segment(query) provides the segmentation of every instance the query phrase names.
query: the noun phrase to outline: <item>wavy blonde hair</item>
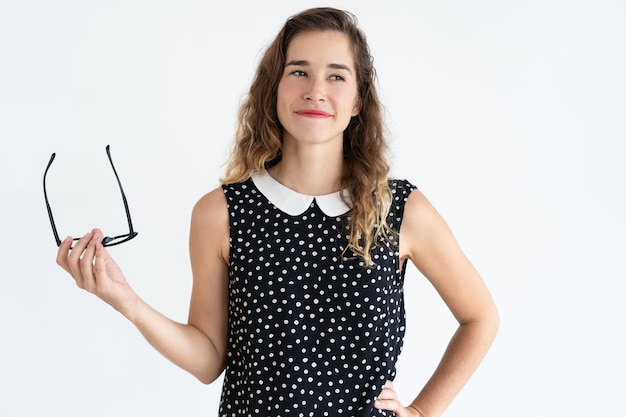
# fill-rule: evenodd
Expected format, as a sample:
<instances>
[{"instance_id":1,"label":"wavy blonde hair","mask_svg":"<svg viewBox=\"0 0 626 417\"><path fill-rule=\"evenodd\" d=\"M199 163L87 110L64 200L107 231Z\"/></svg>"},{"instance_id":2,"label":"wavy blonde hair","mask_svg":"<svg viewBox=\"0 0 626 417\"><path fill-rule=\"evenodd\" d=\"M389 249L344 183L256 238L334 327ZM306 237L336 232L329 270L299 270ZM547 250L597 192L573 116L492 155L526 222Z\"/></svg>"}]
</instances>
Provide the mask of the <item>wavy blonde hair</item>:
<instances>
[{"instance_id":1,"label":"wavy blonde hair","mask_svg":"<svg viewBox=\"0 0 626 417\"><path fill-rule=\"evenodd\" d=\"M386 219L390 209L392 199L388 183L389 165L386 158L388 147L385 139L381 105L375 86L376 76L372 57L363 32L357 26L357 19L351 13L332 8L314 8L302 12L289 18L261 59L248 94L240 107L234 144L221 183L235 183L247 180L254 171L261 172L280 161L283 129L277 116L277 91L284 69L287 48L291 40L301 32L333 30L344 34L350 39L353 49L356 71L357 91L361 104L360 113L351 119L344 133L344 166L341 180L343 188L349 190L351 210L347 219L346 230L348 241L347 249L364 260L365 265L371 265L371 250L379 243L394 234L388 225Z\"/></svg>"}]
</instances>

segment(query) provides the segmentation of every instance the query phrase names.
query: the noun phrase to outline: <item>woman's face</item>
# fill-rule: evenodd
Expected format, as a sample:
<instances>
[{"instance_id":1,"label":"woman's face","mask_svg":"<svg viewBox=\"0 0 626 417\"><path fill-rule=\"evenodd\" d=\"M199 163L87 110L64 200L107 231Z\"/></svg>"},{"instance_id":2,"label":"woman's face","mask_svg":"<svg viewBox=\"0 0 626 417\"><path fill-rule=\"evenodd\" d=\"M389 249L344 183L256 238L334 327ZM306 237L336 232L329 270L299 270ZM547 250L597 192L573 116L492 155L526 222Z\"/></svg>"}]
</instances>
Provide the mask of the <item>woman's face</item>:
<instances>
[{"instance_id":1,"label":"woman's face","mask_svg":"<svg viewBox=\"0 0 626 417\"><path fill-rule=\"evenodd\" d=\"M301 143L315 144L328 142L343 141L343 133L352 117L359 113L359 100L357 94L357 85L353 54L349 38L345 35L336 31L302 32L293 38L287 47L284 71L278 86L277 97L277 111L279 120L284 129L283 141L294 140Z\"/></svg>"}]
</instances>

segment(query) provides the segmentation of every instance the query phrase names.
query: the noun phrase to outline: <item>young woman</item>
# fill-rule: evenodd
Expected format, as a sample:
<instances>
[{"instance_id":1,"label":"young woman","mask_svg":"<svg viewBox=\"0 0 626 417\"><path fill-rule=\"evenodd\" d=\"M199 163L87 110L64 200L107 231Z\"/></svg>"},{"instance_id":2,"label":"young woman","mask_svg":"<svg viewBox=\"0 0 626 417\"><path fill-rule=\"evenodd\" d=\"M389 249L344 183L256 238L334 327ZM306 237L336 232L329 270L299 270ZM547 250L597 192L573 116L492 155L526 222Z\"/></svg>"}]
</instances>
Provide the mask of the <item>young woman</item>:
<instances>
[{"instance_id":1,"label":"young woman","mask_svg":"<svg viewBox=\"0 0 626 417\"><path fill-rule=\"evenodd\" d=\"M388 416L440 416L480 362L496 334L498 319L494 303L480 277L457 244L448 226L420 191L406 181L389 179L380 105L374 83L375 74L368 46L352 15L334 8L309 9L289 19L264 55L240 113L236 140L222 186L202 197L193 209L190 234L190 252L193 278L188 324L175 323L146 304L129 286L120 269L102 245L103 233L96 228L71 247L70 237L59 248L57 263L71 274L78 286L100 297L133 322L149 342L166 357L207 384L225 372L219 416ZM409 260L433 283L460 324L431 379L409 406L400 405L392 383L405 332L403 278Z\"/></svg>"}]
</instances>

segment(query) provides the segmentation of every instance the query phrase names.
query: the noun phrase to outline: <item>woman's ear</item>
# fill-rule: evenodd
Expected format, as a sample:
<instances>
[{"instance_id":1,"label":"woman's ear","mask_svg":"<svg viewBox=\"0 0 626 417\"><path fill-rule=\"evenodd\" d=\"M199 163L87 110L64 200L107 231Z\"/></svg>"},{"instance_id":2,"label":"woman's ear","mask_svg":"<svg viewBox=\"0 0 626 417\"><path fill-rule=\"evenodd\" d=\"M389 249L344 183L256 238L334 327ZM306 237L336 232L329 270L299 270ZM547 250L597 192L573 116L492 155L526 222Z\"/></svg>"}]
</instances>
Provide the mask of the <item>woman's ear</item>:
<instances>
[{"instance_id":1,"label":"woman's ear","mask_svg":"<svg viewBox=\"0 0 626 417\"><path fill-rule=\"evenodd\" d=\"M352 110L351 116L354 117L358 115L361 109L362 105L362 101L360 97L358 95L355 100L355 104Z\"/></svg>"}]
</instances>

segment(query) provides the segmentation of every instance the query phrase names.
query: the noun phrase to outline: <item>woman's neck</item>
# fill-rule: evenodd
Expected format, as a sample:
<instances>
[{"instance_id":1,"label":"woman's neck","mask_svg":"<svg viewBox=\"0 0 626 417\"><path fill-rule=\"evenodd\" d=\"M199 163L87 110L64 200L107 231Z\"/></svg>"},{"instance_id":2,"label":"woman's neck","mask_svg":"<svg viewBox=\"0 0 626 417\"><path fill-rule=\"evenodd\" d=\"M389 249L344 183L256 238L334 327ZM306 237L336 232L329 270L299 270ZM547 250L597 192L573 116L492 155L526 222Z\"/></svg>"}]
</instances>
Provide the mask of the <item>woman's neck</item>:
<instances>
[{"instance_id":1,"label":"woman's neck","mask_svg":"<svg viewBox=\"0 0 626 417\"><path fill-rule=\"evenodd\" d=\"M341 181L343 173L343 149L325 145L293 146L283 146L283 154L280 162L268 170L271 176L285 186L299 193L309 195L325 195L341 190L342 186Z\"/></svg>"}]
</instances>

